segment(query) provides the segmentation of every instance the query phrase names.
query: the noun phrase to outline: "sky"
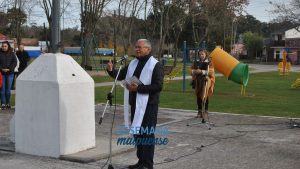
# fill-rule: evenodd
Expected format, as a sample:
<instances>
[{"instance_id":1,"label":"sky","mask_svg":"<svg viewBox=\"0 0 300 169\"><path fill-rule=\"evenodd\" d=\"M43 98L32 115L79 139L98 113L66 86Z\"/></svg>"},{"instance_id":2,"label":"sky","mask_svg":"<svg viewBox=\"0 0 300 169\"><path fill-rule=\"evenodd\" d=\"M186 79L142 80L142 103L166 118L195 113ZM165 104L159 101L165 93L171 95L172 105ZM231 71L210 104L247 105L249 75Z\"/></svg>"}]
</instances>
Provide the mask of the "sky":
<instances>
[{"instance_id":1,"label":"sky","mask_svg":"<svg viewBox=\"0 0 300 169\"><path fill-rule=\"evenodd\" d=\"M274 0L250 0L249 3L249 4L246 9L247 13L253 16L258 20L262 22L268 22L275 18L274 14L273 14L268 11L271 11L273 9L273 5L269 3L269 1L273 1L274 3Z\"/></svg>"}]
</instances>

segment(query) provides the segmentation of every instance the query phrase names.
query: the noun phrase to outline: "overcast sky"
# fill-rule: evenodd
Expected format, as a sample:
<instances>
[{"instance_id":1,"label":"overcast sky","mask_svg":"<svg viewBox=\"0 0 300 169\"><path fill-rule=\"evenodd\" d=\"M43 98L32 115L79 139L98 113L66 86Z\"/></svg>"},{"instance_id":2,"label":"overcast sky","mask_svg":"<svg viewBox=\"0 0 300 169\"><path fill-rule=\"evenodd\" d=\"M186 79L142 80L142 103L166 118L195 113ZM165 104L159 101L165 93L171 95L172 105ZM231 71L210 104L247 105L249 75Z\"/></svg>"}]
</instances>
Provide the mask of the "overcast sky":
<instances>
[{"instance_id":1,"label":"overcast sky","mask_svg":"<svg viewBox=\"0 0 300 169\"><path fill-rule=\"evenodd\" d=\"M268 11L271 11L273 9L273 5L269 3L270 1L275 2L274 0L250 0L250 2L246 10L248 13L249 14L253 16L258 20L262 22L268 22L275 18L274 14L272 14Z\"/></svg>"}]
</instances>

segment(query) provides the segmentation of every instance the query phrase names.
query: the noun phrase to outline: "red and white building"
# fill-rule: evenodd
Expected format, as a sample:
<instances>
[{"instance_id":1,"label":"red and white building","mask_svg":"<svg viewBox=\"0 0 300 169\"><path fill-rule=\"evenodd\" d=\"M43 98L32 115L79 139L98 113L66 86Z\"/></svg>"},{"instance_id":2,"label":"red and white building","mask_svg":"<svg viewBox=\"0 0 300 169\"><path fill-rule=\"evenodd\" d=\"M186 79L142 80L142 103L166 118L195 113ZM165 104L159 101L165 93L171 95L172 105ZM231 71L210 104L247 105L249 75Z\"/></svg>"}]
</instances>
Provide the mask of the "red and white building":
<instances>
[{"instance_id":1,"label":"red and white building","mask_svg":"<svg viewBox=\"0 0 300 169\"><path fill-rule=\"evenodd\" d=\"M288 51L288 57L292 63L293 64L300 64L300 25L297 30L295 28L285 31L285 47Z\"/></svg>"}]
</instances>

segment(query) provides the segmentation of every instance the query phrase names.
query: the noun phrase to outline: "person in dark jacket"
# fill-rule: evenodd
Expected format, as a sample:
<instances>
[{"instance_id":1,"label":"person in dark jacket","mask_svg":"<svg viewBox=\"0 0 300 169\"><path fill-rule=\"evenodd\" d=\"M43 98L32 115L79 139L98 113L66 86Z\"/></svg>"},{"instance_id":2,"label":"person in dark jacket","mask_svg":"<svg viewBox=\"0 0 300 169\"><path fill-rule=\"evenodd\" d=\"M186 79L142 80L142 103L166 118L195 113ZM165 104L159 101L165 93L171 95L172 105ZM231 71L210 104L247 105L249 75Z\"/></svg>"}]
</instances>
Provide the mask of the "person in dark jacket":
<instances>
[{"instance_id":1,"label":"person in dark jacket","mask_svg":"<svg viewBox=\"0 0 300 169\"><path fill-rule=\"evenodd\" d=\"M209 54L206 50L202 50L198 52L198 59L200 60L195 60L195 61L191 67L191 72L193 83L192 81L192 86L195 90L195 94L197 98L197 103L198 111L197 118L202 118L202 122L204 123L208 121L208 106L209 102L208 97L212 96L215 82L215 76L214 67L211 61L210 62Z\"/></svg>"},{"instance_id":2,"label":"person in dark jacket","mask_svg":"<svg viewBox=\"0 0 300 169\"><path fill-rule=\"evenodd\" d=\"M16 56L13 50L8 41L4 41L3 43L2 41L2 49L0 52L0 70L2 74L2 86L0 94L1 96L1 109L10 109L11 107L10 103L11 91L10 92L11 89L14 76L14 70L17 64Z\"/></svg>"},{"instance_id":3,"label":"person in dark jacket","mask_svg":"<svg viewBox=\"0 0 300 169\"><path fill-rule=\"evenodd\" d=\"M155 128L157 123L157 117L159 100L159 96L162 89L163 83L164 73L162 64L155 59L151 54L151 43L146 39L139 39L135 45L136 58L131 61L130 64L121 69L118 79L119 80L129 79L134 76L142 83L138 84L134 82L124 87L124 116L126 116L126 104L128 107L128 102L131 106L131 128L129 129L135 130L135 128ZM127 166L130 169L153 169L153 162L155 145L154 143L149 145L137 144L137 140L136 142L138 162L136 164ZM146 138L149 139L155 139L154 133L145 133L133 132L135 140ZM107 65L107 70L110 76L115 78L118 70L113 70L113 65L111 61ZM126 100L126 91L128 95ZM125 127L126 125L126 118L125 120Z\"/></svg>"},{"instance_id":4,"label":"person in dark jacket","mask_svg":"<svg viewBox=\"0 0 300 169\"><path fill-rule=\"evenodd\" d=\"M28 52L24 50L24 45L20 44L22 45L19 45L18 50L16 53L17 57L17 63L18 63L15 69L14 77L12 86L12 90L15 90L16 78L24 71L27 66L27 64L30 59Z\"/></svg>"},{"instance_id":5,"label":"person in dark jacket","mask_svg":"<svg viewBox=\"0 0 300 169\"><path fill-rule=\"evenodd\" d=\"M28 62L30 59L28 52L25 50L24 49L24 45L19 45L18 52L17 50L16 54L19 60L20 64L18 70L18 75L22 73L25 69L27 66Z\"/></svg>"}]
</instances>

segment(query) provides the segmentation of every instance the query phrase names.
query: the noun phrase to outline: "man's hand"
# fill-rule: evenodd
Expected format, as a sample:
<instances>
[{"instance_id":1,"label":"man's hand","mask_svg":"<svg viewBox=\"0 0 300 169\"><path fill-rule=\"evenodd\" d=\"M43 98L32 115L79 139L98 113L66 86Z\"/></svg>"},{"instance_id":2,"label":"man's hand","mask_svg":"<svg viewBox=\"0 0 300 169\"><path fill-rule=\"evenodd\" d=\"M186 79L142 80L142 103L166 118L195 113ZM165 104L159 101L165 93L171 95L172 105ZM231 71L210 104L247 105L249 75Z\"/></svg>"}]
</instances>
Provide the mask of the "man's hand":
<instances>
[{"instance_id":1,"label":"man's hand","mask_svg":"<svg viewBox=\"0 0 300 169\"><path fill-rule=\"evenodd\" d=\"M137 91L138 87L138 84L134 83L133 83L132 84L127 86L127 88L130 92L134 92Z\"/></svg>"},{"instance_id":2,"label":"man's hand","mask_svg":"<svg viewBox=\"0 0 300 169\"><path fill-rule=\"evenodd\" d=\"M111 58L107 64L107 69L108 71L112 71L113 67L113 63L111 62Z\"/></svg>"}]
</instances>

